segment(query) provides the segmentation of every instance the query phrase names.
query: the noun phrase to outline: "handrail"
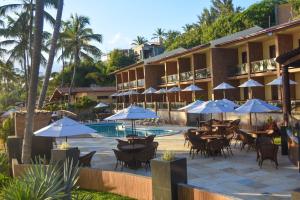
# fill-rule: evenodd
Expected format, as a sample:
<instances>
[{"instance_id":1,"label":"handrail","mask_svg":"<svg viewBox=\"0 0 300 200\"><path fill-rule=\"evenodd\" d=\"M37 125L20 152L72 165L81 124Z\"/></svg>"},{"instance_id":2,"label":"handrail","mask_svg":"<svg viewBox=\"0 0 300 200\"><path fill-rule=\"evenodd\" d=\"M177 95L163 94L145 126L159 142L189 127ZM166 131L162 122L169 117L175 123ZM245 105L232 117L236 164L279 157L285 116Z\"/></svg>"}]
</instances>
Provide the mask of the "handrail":
<instances>
[{"instance_id":1,"label":"handrail","mask_svg":"<svg viewBox=\"0 0 300 200\"><path fill-rule=\"evenodd\" d=\"M203 79L211 77L211 73L209 68L202 68L204 69L199 69L195 70L195 79Z\"/></svg>"},{"instance_id":2,"label":"handrail","mask_svg":"<svg viewBox=\"0 0 300 200\"><path fill-rule=\"evenodd\" d=\"M251 62L251 73L261 72L265 72L272 71L276 70L276 63L275 58L270 58L272 59L267 59Z\"/></svg>"},{"instance_id":3,"label":"handrail","mask_svg":"<svg viewBox=\"0 0 300 200\"><path fill-rule=\"evenodd\" d=\"M249 70L248 71L249 67L248 69L248 63L244 63L242 64L237 65L234 67L230 68L230 74L228 75L232 76L236 76L241 75L248 74Z\"/></svg>"},{"instance_id":4,"label":"handrail","mask_svg":"<svg viewBox=\"0 0 300 200\"><path fill-rule=\"evenodd\" d=\"M180 81L186 81L193 80L193 72L191 71L186 71L188 72L183 72L179 74L180 78Z\"/></svg>"}]
</instances>

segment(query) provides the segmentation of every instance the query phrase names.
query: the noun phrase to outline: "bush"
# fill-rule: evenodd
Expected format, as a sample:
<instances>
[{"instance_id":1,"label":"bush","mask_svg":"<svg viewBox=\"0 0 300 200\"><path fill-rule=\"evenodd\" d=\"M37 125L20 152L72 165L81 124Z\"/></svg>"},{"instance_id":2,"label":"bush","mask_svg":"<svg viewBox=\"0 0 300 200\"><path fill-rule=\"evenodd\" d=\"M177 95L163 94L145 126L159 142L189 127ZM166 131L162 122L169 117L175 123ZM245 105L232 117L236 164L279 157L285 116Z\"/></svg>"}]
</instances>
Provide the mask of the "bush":
<instances>
[{"instance_id":1,"label":"bush","mask_svg":"<svg viewBox=\"0 0 300 200\"><path fill-rule=\"evenodd\" d=\"M2 122L2 126L0 128L0 139L2 139L4 143L4 146L7 140L8 136L13 135L14 135L14 119L10 117L8 118L7 118Z\"/></svg>"},{"instance_id":2,"label":"bush","mask_svg":"<svg viewBox=\"0 0 300 200\"><path fill-rule=\"evenodd\" d=\"M11 180L11 177L10 177L5 174L0 173L0 191L1 189L2 188L8 186Z\"/></svg>"},{"instance_id":3,"label":"bush","mask_svg":"<svg viewBox=\"0 0 300 200\"><path fill-rule=\"evenodd\" d=\"M8 158L6 154L4 153L0 153L0 173L2 174L9 175L9 167Z\"/></svg>"}]
</instances>

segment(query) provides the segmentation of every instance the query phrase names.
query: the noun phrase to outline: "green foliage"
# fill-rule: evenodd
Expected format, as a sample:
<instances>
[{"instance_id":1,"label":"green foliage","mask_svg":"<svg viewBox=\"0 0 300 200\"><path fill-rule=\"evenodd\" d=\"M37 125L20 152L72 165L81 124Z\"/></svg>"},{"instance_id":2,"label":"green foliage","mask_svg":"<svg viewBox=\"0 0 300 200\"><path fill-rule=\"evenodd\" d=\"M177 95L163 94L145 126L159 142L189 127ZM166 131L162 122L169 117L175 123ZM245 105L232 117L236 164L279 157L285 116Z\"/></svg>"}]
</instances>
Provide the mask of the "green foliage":
<instances>
[{"instance_id":1,"label":"green foliage","mask_svg":"<svg viewBox=\"0 0 300 200\"><path fill-rule=\"evenodd\" d=\"M38 161L36 165L31 165L24 175L19 179L14 179L8 186L4 188L2 194L2 198L8 200L34 200L57 199L61 199L65 198L67 199L71 199L71 193L72 189L76 189L75 186L78 180L78 175L79 169L76 164L74 166L72 161L66 161L63 166L63 169L60 168L58 164L46 166L42 165L42 161Z\"/></svg>"},{"instance_id":2,"label":"green foliage","mask_svg":"<svg viewBox=\"0 0 300 200\"><path fill-rule=\"evenodd\" d=\"M293 11L293 18L296 19L300 18L300 1L298 0L288 0L288 2L292 5Z\"/></svg>"},{"instance_id":3,"label":"green foliage","mask_svg":"<svg viewBox=\"0 0 300 200\"><path fill-rule=\"evenodd\" d=\"M87 199L100 200L131 200L131 198L127 197L123 197L115 194L104 192L98 192L83 190L79 190L75 192L75 194L78 198L79 199L86 198L86 196L90 197Z\"/></svg>"},{"instance_id":4,"label":"green foliage","mask_svg":"<svg viewBox=\"0 0 300 200\"><path fill-rule=\"evenodd\" d=\"M175 159L175 154L173 152L169 151L165 151L162 157L162 160L167 161L171 161Z\"/></svg>"},{"instance_id":5,"label":"green foliage","mask_svg":"<svg viewBox=\"0 0 300 200\"><path fill-rule=\"evenodd\" d=\"M106 64L107 65L106 72L106 73L110 73L118 69L135 63L136 59L134 53L129 53L129 55L125 55L122 51L118 49L115 49L109 53L109 58Z\"/></svg>"},{"instance_id":6,"label":"green foliage","mask_svg":"<svg viewBox=\"0 0 300 200\"><path fill-rule=\"evenodd\" d=\"M11 177L8 176L8 175L0 173L0 190L4 187L6 187L10 182L11 181Z\"/></svg>"},{"instance_id":7,"label":"green foliage","mask_svg":"<svg viewBox=\"0 0 300 200\"><path fill-rule=\"evenodd\" d=\"M89 108L96 105L97 103L97 102L90 99L86 96L85 96L81 98L77 101L75 101L77 102L73 104L75 105L73 105L75 109L84 109Z\"/></svg>"},{"instance_id":8,"label":"green foliage","mask_svg":"<svg viewBox=\"0 0 300 200\"><path fill-rule=\"evenodd\" d=\"M9 173L9 167L8 158L6 153L0 153L0 174L5 175L7 175L8 177Z\"/></svg>"},{"instance_id":9,"label":"green foliage","mask_svg":"<svg viewBox=\"0 0 300 200\"><path fill-rule=\"evenodd\" d=\"M0 128L0 139L2 139L6 144L7 138L7 137L14 134L14 119L11 117L6 118L2 123L2 126Z\"/></svg>"},{"instance_id":10,"label":"green foliage","mask_svg":"<svg viewBox=\"0 0 300 200\"><path fill-rule=\"evenodd\" d=\"M288 1L286 0L263 0L250 6L250 7L243 11L240 7L235 8L231 0L212 0L212 5L209 9L205 8L200 16L198 16L199 20L197 24L186 24L184 27L185 32L181 34L177 32L172 34L167 33L164 41L164 45L167 50L175 49L179 47L190 48L198 45L207 43L212 40L250 28L256 25L265 28L269 27L269 17L270 19L270 24L272 27L275 23L275 5L285 3ZM297 2L294 7L299 9L300 5L299 0L290 0Z\"/></svg>"}]
</instances>

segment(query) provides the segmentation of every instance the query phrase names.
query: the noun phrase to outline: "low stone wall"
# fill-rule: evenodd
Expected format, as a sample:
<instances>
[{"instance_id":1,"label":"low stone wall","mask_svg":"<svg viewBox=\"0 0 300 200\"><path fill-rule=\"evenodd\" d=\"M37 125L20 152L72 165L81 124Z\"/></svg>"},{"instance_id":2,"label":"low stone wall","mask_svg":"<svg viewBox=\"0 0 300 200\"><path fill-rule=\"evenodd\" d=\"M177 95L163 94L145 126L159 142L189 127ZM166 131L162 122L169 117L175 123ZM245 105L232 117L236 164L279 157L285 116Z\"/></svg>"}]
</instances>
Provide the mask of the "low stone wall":
<instances>
[{"instance_id":1,"label":"low stone wall","mask_svg":"<svg viewBox=\"0 0 300 200\"><path fill-rule=\"evenodd\" d=\"M141 200L152 200L152 181L151 177L147 177L128 173L123 172L109 171L103 171L98 169L86 168L81 168L78 182L78 186L83 189L96 191L109 192ZM181 200L229 200L232 198L215 193L213 193L185 184L178 184L178 199ZM13 175L15 177L19 177L25 172L29 165L19 164L17 160L13 159L12 163Z\"/></svg>"},{"instance_id":2,"label":"low stone wall","mask_svg":"<svg viewBox=\"0 0 300 200\"><path fill-rule=\"evenodd\" d=\"M39 130L40 129L48 125L51 119L51 112L45 111L39 111L35 113L33 123L33 131ZM22 138L24 137L24 133L26 117L26 112L22 112L17 112L14 114L15 126L15 135L18 137Z\"/></svg>"}]
</instances>

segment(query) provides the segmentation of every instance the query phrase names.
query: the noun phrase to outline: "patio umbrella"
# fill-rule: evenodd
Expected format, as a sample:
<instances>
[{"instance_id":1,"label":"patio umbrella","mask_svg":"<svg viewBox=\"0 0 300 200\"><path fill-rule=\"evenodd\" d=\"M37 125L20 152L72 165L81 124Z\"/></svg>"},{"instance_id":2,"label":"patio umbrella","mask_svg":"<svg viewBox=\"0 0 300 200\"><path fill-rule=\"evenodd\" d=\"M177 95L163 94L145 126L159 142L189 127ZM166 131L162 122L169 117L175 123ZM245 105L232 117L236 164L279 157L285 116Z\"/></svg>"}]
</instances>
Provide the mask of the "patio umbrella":
<instances>
[{"instance_id":1,"label":"patio umbrella","mask_svg":"<svg viewBox=\"0 0 300 200\"><path fill-rule=\"evenodd\" d=\"M158 94L162 94L163 96L163 103L164 101L164 94L168 93L167 92L167 89L162 88L162 89L159 90L154 93Z\"/></svg>"},{"instance_id":2,"label":"patio umbrella","mask_svg":"<svg viewBox=\"0 0 300 200\"><path fill-rule=\"evenodd\" d=\"M251 100L247 100L247 102L242 105L236 109L235 109L237 113L250 113L250 124L252 127L251 114L251 113L255 113L256 124L257 126L257 118L256 113L262 113L275 111L279 111L281 109L279 108L259 99L249 99Z\"/></svg>"},{"instance_id":3,"label":"patio umbrella","mask_svg":"<svg viewBox=\"0 0 300 200\"><path fill-rule=\"evenodd\" d=\"M227 97L226 96L225 90L232 89L236 88L231 85L225 82L224 82L220 84L213 89L216 90L222 90L223 92L223 98Z\"/></svg>"},{"instance_id":4,"label":"patio umbrella","mask_svg":"<svg viewBox=\"0 0 300 200\"><path fill-rule=\"evenodd\" d=\"M212 114L221 113L233 112L235 111L232 107L228 106L227 106L223 104L218 103L215 101L210 100L210 101L205 102L194 108L188 111L188 113L208 114L210 114L212 120Z\"/></svg>"},{"instance_id":5,"label":"patio umbrella","mask_svg":"<svg viewBox=\"0 0 300 200\"><path fill-rule=\"evenodd\" d=\"M47 126L33 133L37 136L46 137L53 137L58 138L65 137L67 142L67 137L73 136L84 135L93 133L97 132L95 130L89 127L79 123L67 117L63 117L63 118L59 120L54 122Z\"/></svg>"},{"instance_id":6,"label":"patio umbrella","mask_svg":"<svg viewBox=\"0 0 300 200\"><path fill-rule=\"evenodd\" d=\"M132 105L122 110L111 116L104 119L105 120L131 120L132 122L132 133L134 133L135 125L135 120L147 119L151 119L158 118L158 117L155 112L151 111L151 110L136 106Z\"/></svg>"},{"instance_id":7,"label":"patio umbrella","mask_svg":"<svg viewBox=\"0 0 300 200\"><path fill-rule=\"evenodd\" d=\"M138 92L133 90L130 90L126 92L125 91L124 95L128 95L130 99L130 100L132 103L131 99L132 95L138 95L139 93Z\"/></svg>"},{"instance_id":8,"label":"patio umbrella","mask_svg":"<svg viewBox=\"0 0 300 200\"><path fill-rule=\"evenodd\" d=\"M263 85L256 81L252 79L250 79L248 80L239 86L239 87L243 88L247 88L245 87L249 88L251 96L252 99L252 89L250 88L255 87L262 87Z\"/></svg>"},{"instance_id":9,"label":"patio umbrella","mask_svg":"<svg viewBox=\"0 0 300 200\"><path fill-rule=\"evenodd\" d=\"M104 103L101 102L97 104L94 108L101 108L108 107L108 105Z\"/></svg>"},{"instance_id":10,"label":"patio umbrella","mask_svg":"<svg viewBox=\"0 0 300 200\"><path fill-rule=\"evenodd\" d=\"M203 90L203 89L193 84L191 84L191 85L182 90L183 91L189 91L193 92L193 99L195 102L195 93L196 91L200 91Z\"/></svg>"},{"instance_id":11,"label":"patio umbrella","mask_svg":"<svg viewBox=\"0 0 300 200\"><path fill-rule=\"evenodd\" d=\"M145 94L145 102L146 100L146 95L149 94L151 95L151 103L152 101L152 95L156 93L157 91L157 90L151 87L149 87L149 88L145 90L142 94Z\"/></svg>"},{"instance_id":12,"label":"patio umbrella","mask_svg":"<svg viewBox=\"0 0 300 200\"><path fill-rule=\"evenodd\" d=\"M16 108L12 108L8 110L1 115L1 118L6 118L10 116L12 116L10 115L18 111Z\"/></svg>"},{"instance_id":13,"label":"patio umbrella","mask_svg":"<svg viewBox=\"0 0 300 200\"><path fill-rule=\"evenodd\" d=\"M177 87L173 87L169 89L168 88L167 93L176 93L181 91L181 88ZM176 95L175 97L175 103L176 101Z\"/></svg>"},{"instance_id":14,"label":"patio umbrella","mask_svg":"<svg viewBox=\"0 0 300 200\"><path fill-rule=\"evenodd\" d=\"M239 107L239 105L232 101L225 98L224 99L218 100L216 100L216 103L218 103L226 107L227 106L232 107L234 109L238 107ZM226 114L224 113L225 118L224 116L225 120L226 118ZM222 120L223 118L223 112L222 114Z\"/></svg>"},{"instance_id":15,"label":"patio umbrella","mask_svg":"<svg viewBox=\"0 0 300 200\"><path fill-rule=\"evenodd\" d=\"M114 94L110 95L112 97L116 97L120 94L118 93L112 93Z\"/></svg>"},{"instance_id":16,"label":"patio umbrella","mask_svg":"<svg viewBox=\"0 0 300 200\"><path fill-rule=\"evenodd\" d=\"M279 77L275 79L269 83L267 85L273 86L271 85L278 86L282 86L283 82L282 76ZM292 85L294 85L298 83L292 80L289 80L289 84Z\"/></svg>"},{"instance_id":17,"label":"patio umbrella","mask_svg":"<svg viewBox=\"0 0 300 200\"><path fill-rule=\"evenodd\" d=\"M204 101L198 100L195 101L183 107L178 109L179 110L183 110L187 111L192 109L202 104L203 102L204 104Z\"/></svg>"}]
</instances>

